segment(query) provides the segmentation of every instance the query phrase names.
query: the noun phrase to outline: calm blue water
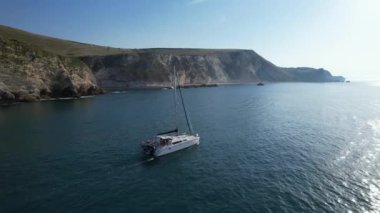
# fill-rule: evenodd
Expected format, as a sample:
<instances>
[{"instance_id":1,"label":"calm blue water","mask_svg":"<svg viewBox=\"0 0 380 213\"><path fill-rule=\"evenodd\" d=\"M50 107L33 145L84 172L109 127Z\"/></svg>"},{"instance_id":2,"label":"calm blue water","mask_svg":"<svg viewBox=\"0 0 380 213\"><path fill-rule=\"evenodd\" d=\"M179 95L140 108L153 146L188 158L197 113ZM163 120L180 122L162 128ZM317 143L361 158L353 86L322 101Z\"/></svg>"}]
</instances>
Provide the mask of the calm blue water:
<instances>
[{"instance_id":1,"label":"calm blue water","mask_svg":"<svg viewBox=\"0 0 380 213\"><path fill-rule=\"evenodd\" d=\"M0 212L66 212L70 211L107 212L255 212L285 212L302 211L307 212L380 211L380 84L369 83L285 84L268 84L263 87L249 85L186 89L184 94L194 128L201 136L201 145L151 161L141 154L139 142L159 132L173 128L172 103L172 90L134 91L118 94L109 94L90 99L20 104L0 109Z\"/></svg>"}]
</instances>

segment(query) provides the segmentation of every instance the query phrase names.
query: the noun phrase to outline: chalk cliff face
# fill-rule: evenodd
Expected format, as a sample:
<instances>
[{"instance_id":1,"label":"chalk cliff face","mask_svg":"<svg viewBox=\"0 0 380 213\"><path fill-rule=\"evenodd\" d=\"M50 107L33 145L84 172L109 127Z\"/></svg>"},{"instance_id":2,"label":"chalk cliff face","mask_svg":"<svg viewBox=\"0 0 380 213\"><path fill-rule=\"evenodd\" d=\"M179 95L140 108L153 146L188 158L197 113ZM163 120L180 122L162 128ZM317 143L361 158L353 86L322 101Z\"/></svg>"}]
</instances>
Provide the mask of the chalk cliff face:
<instances>
[{"instance_id":1,"label":"chalk cliff face","mask_svg":"<svg viewBox=\"0 0 380 213\"><path fill-rule=\"evenodd\" d=\"M161 87L170 86L174 67L176 68L178 77L180 84L185 85L220 84L227 83L242 83L266 81L271 82L299 81L308 82L326 82L341 81L341 79L334 77L327 71L322 69L304 68L284 68L278 67L263 58L252 50L205 50L183 49L150 49L146 50L138 50L134 53L115 55L80 57L92 70L98 81L99 86L108 89L117 89L143 87Z\"/></svg>"},{"instance_id":2,"label":"chalk cliff face","mask_svg":"<svg viewBox=\"0 0 380 213\"><path fill-rule=\"evenodd\" d=\"M44 98L77 97L85 95L94 95L102 93L102 88L108 90L119 89L155 87L171 87L174 67L177 71L178 79L181 85L192 85L257 82L261 81L274 82L297 81L302 82L321 82L344 81L344 77L334 77L327 70L308 68L281 68L271 63L251 50L244 50L222 49L218 50L206 49L125 49L105 47L57 39L30 33L0 25L0 104L15 101L34 101Z\"/></svg>"},{"instance_id":3,"label":"chalk cliff face","mask_svg":"<svg viewBox=\"0 0 380 213\"><path fill-rule=\"evenodd\" d=\"M252 82L264 80L272 81L281 80L285 81L290 79L286 72L281 70L252 51L244 50L215 50L211 51L199 50L198 54L196 50L164 49L155 49L151 50L137 51L135 54L130 54L99 56L90 56L81 58L93 71L97 79L100 86L106 88L118 88L155 87L170 86L174 68L175 66L180 84L185 85L215 84L222 83L235 83Z\"/></svg>"}]
</instances>

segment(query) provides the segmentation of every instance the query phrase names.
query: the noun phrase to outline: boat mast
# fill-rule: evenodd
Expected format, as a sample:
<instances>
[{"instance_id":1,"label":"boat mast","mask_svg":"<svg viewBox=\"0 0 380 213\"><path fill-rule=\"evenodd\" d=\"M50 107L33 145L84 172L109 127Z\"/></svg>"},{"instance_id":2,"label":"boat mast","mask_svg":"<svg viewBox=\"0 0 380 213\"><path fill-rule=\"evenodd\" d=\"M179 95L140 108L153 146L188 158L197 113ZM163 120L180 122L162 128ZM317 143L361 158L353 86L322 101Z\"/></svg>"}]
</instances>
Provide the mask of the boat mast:
<instances>
[{"instance_id":1,"label":"boat mast","mask_svg":"<svg viewBox=\"0 0 380 213\"><path fill-rule=\"evenodd\" d=\"M177 105L178 103L177 98L177 94L176 89L177 91L177 87L176 83L177 81L176 77L177 77L175 66L174 64L174 78L173 82L174 86L174 97L175 113L174 118L175 122L175 126L177 131L177 136L178 134L178 128L177 113L178 113L177 110Z\"/></svg>"},{"instance_id":2,"label":"boat mast","mask_svg":"<svg viewBox=\"0 0 380 213\"><path fill-rule=\"evenodd\" d=\"M191 135L193 134L193 130L189 116L185 105L184 99L182 93L181 87L179 83L178 82L178 86L181 100L182 104L185 114L187 125L189 129L189 131Z\"/></svg>"}]
</instances>

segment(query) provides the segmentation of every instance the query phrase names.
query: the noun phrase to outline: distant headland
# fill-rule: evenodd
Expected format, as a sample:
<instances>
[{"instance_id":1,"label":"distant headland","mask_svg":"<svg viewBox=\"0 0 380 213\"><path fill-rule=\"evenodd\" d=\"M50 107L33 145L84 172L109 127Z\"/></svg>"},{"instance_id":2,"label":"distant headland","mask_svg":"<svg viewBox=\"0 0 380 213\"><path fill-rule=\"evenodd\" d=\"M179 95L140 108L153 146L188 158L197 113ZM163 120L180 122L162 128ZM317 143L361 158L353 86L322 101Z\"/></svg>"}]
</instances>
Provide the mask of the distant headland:
<instances>
[{"instance_id":1,"label":"distant headland","mask_svg":"<svg viewBox=\"0 0 380 213\"><path fill-rule=\"evenodd\" d=\"M108 90L118 90L142 88L166 88L171 87L173 65L177 69L180 86L212 86L220 84L232 84L262 82L345 82L344 76L332 76L328 70L303 67L297 68L284 68L276 66L252 50L232 49L183 49L175 48L129 49L113 48L70 41L39 35L0 25L0 104L9 103L16 101L36 101L42 99L73 97L77 97L100 94Z\"/></svg>"}]
</instances>

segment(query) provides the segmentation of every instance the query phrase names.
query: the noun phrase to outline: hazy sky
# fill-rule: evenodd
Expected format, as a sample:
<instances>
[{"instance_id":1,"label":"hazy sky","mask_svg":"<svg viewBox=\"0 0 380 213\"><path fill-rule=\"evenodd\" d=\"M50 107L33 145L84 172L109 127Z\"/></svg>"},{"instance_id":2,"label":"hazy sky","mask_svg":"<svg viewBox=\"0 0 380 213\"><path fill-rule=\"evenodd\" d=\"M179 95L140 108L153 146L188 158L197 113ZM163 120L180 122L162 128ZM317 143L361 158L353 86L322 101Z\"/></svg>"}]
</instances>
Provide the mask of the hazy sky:
<instances>
[{"instance_id":1,"label":"hazy sky","mask_svg":"<svg viewBox=\"0 0 380 213\"><path fill-rule=\"evenodd\" d=\"M65 0L0 0L0 23L33 32L66 39L109 46L131 48L170 47L209 48L231 48L252 49L279 66L308 66L318 68L322 67L337 75L342 75L352 80L380 80L380 0L225 0Z\"/></svg>"}]
</instances>

